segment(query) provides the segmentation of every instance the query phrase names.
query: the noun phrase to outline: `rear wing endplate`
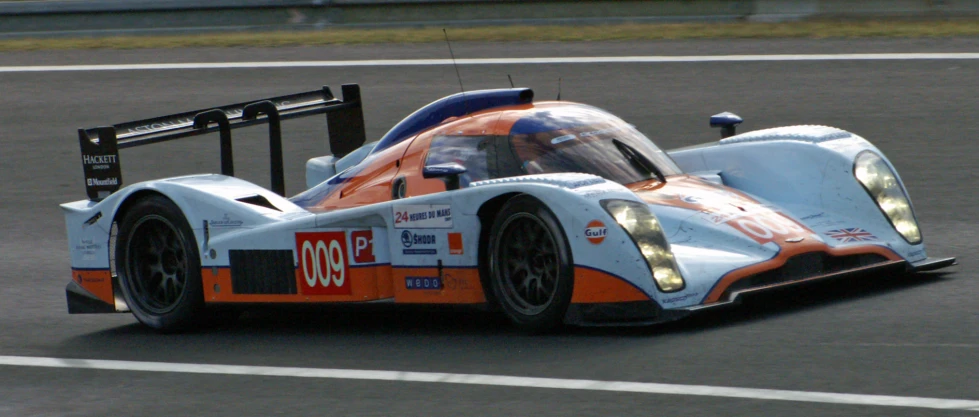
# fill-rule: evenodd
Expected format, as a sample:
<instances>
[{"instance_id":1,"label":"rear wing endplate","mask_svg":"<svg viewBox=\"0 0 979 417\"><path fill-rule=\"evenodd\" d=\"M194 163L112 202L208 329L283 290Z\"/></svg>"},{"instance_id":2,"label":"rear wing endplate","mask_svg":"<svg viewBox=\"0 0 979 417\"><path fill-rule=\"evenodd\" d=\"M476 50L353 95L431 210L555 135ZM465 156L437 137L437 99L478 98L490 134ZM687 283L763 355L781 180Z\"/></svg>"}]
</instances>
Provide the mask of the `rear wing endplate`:
<instances>
[{"instance_id":1,"label":"rear wing endplate","mask_svg":"<svg viewBox=\"0 0 979 417\"><path fill-rule=\"evenodd\" d=\"M192 111L154 118L78 130L87 196L96 201L106 198L122 186L122 175L118 150L216 132L220 133L221 174L234 176L231 134L232 129L263 124L269 125L272 190L282 196L285 191L280 121L326 113L330 148L332 155L340 157L364 145L366 138L360 91L358 84L342 85L342 100L335 98L327 85L322 89L202 110Z\"/></svg>"}]
</instances>

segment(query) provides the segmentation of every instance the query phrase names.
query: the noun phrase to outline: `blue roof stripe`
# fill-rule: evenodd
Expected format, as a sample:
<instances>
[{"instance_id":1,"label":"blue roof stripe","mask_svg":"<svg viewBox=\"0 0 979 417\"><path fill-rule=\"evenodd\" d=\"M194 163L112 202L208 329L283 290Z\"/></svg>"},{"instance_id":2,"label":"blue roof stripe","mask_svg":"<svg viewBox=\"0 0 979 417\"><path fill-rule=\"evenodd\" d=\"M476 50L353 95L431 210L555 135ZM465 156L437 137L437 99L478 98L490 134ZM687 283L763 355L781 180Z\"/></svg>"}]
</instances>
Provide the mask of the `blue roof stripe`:
<instances>
[{"instance_id":1,"label":"blue roof stripe","mask_svg":"<svg viewBox=\"0 0 979 417\"><path fill-rule=\"evenodd\" d=\"M438 124L451 117L458 117L490 108L530 103L533 98L533 91L528 88L514 88L510 89L503 89L481 90L454 94L431 103L413 113L397 124L386 134L382 137L371 153L375 153L387 148Z\"/></svg>"}]
</instances>

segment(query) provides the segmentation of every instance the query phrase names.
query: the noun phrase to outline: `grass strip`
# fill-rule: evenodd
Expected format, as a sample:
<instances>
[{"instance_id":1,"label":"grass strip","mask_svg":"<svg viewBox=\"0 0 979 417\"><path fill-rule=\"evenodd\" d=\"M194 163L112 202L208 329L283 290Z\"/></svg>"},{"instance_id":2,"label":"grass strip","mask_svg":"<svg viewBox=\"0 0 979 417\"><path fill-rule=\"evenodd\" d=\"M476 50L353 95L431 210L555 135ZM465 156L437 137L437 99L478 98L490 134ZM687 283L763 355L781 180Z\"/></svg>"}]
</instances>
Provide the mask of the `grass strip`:
<instances>
[{"instance_id":1,"label":"grass strip","mask_svg":"<svg viewBox=\"0 0 979 417\"><path fill-rule=\"evenodd\" d=\"M547 42L703 39L828 38L889 38L966 37L979 35L979 19L918 21L894 20L842 21L815 21L772 23L744 23L615 24L579 26L562 25L528 26L523 25L461 28L454 28L449 31L453 41L485 41L500 42L533 41ZM334 29L311 31L246 32L161 36L120 36L65 38L32 38L0 40L0 51L60 50L73 49L117 49L215 47L263 47L440 42L444 40L440 28L423 28Z\"/></svg>"}]
</instances>

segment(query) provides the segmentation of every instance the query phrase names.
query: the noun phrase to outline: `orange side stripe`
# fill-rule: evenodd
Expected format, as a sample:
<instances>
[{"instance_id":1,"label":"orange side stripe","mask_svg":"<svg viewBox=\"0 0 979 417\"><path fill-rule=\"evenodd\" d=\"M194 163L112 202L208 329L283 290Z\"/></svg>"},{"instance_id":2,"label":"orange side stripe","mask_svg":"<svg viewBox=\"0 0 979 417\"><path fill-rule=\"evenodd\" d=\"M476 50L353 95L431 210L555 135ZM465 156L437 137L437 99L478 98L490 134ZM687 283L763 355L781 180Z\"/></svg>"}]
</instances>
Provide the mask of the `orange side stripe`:
<instances>
[{"instance_id":1,"label":"orange side stripe","mask_svg":"<svg viewBox=\"0 0 979 417\"><path fill-rule=\"evenodd\" d=\"M637 301L644 301L650 299L646 294L619 278L605 272L581 266L575 268L575 281L571 303L603 303Z\"/></svg>"},{"instance_id":2,"label":"orange side stripe","mask_svg":"<svg viewBox=\"0 0 979 417\"><path fill-rule=\"evenodd\" d=\"M350 281L350 294L332 295L307 295L301 294L301 286L297 275L296 280L296 287L299 293L295 294L234 294L232 285L231 272L229 268L202 268L202 277L204 293L206 302L240 302L263 303L267 302L278 303L301 302L355 302L372 301L382 299L377 287L380 269L389 267L385 266L351 268L347 269L348 277Z\"/></svg>"},{"instance_id":3,"label":"orange side stripe","mask_svg":"<svg viewBox=\"0 0 979 417\"><path fill-rule=\"evenodd\" d=\"M407 290L405 281L407 277L438 277L438 268L392 268L388 265L348 268L351 294L331 295L291 294L233 294L232 287L231 273L229 268L201 268L205 301L213 303L317 303L374 301L394 298L395 302L402 303L475 304L485 302L485 298L476 268L443 268L442 284L443 288L438 290ZM297 288L302 292L300 282L297 276Z\"/></svg>"},{"instance_id":4,"label":"orange side stripe","mask_svg":"<svg viewBox=\"0 0 979 417\"><path fill-rule=\"evenodd\" d=\"M115 304L110 270L80 270L72 269L72 274L74 281L101 300L111 305Z\"/></svg>"}]
</instances>

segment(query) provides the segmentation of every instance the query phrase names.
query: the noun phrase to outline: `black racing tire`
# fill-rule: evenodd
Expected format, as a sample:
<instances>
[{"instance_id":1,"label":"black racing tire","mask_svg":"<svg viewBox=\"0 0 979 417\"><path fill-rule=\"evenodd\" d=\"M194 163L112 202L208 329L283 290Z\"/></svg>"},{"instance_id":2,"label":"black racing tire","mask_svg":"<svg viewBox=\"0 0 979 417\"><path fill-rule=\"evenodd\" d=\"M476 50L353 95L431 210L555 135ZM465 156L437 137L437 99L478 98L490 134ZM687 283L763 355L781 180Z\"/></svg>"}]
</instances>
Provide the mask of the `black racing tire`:
<instances>
[{"instance_id":1,"label":"black racing tire","mask_svg":"<svg viewBox=\"0 0 979 417\"><path fill-rule=\"evenodd\" d=\"M506 202L497 215L490 232L488 255L490 286L499 306L513 323L522 330L534 333L550 331L560 327L571 300L574 284L573 260L567 237L553 212L541 201L528 195L519 195Z\"/></svg>"},{"instance_id":2,"label":"black racing tire","mask_svg":"<svg viewBox=\"0 0 979 417\"><path fill-rule=\"evenodd\" d=\"M201 274L200 257L195 238L191 228L180 209L171 200L159 195L154 195L137 200L127 211L119 223L116 247L116 267L122 294L135 317L146 326L165 333L187 330L200 324L206 319Z\"/></svg>"}]
</instances>

